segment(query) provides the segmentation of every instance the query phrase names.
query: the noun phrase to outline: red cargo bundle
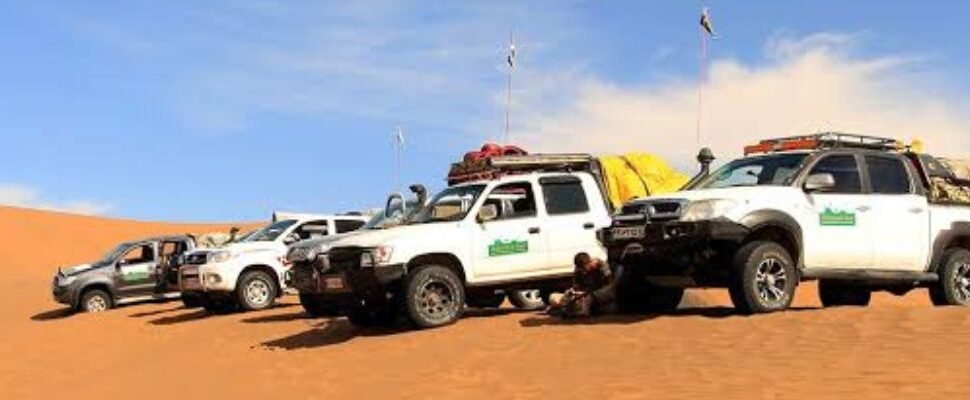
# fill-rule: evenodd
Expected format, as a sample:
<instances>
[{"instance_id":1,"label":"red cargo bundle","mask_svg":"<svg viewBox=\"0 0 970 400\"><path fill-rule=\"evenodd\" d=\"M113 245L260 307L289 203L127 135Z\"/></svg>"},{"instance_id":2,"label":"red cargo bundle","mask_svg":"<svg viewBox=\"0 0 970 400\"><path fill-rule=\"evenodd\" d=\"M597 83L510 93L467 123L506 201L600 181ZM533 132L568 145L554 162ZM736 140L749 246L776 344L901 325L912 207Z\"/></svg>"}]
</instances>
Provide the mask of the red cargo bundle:
<instances>
[{"instance_id":1,"label":"red cargo bundle","mask_svg":"<svg viewBox=\"0 0 970 400\"><path fill-rule=\"evenodd\" d=\"M461 162L452 164L451 168L448 175L448 181L449 185L475 180L488 179L496 178L499 171L490 167L489 160L495 157L528 155L528 152L518 146L510 145L500 145L493 143L486 143L478 150L469 152L465 154Z\"/></svg>"}]
</instances>

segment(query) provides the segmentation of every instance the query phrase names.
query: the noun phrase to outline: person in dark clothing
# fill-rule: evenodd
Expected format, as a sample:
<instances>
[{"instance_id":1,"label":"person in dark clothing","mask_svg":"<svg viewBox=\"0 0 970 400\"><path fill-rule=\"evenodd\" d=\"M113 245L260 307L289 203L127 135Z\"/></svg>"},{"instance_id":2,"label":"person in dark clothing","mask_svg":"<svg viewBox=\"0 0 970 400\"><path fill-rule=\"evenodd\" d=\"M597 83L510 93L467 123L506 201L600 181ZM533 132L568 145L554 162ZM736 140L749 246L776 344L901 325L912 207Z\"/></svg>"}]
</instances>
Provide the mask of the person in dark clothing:
<instances>
[{"instance_id":1,"label":"person in dark clothing","mask_svg":"<svg viewBox=\"0 0 970 400\"><path fill-rule=\"evenodd\" d=\"M573 285L558 301L554 300L550 310L550 314L557 314L563 317L581 317L615 312L615 293L616 271L612 270L608 264L602 260L592 258L586 253L578 253L574 259L575 269L573 279Z\"/></svg>"}]
</instances>

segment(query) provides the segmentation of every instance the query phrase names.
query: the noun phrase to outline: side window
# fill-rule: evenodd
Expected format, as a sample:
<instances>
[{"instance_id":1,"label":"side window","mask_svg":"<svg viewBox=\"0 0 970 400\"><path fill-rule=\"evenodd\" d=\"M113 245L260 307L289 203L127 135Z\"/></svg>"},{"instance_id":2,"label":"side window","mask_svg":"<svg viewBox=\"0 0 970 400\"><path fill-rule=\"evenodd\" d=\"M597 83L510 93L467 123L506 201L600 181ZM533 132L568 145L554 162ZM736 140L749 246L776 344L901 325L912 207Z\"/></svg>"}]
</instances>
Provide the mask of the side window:
<instances>
[{"instance_id":1,"label":"side window","mask_svg":"<svg viewBox=\"0 0 970 400\"><path fill-rule=\"evenodd\" d=\"M911 193L910 179L905 166L901 160L895 158L878 156L866 156L865 160L868 171L873 193L880 194L906 194Z\"/></svg>"},{"instance_id":2,"label":"side window","mask_svg":"<svg viewBox=\"0 0 970 400\"><path fill-rule=\"evenodd\" d=\"M810 173L811 174L829 173L835 178L835 187L825 193L848 194L857 194L862 192L861 178L857 162L854 155L832 155L824 158L814 165Z\"/></svg>"},{"instance_id":3,"label":"side window","mask_svg":"<svg viewBox=\"0 0 970 400\"><path fill-rule=\"evenodd\" d=\"M347 232L354 231L362 227L366 222L358 220L340 219L336 219L335 222L337 233L342 233Z\"/></svg>"},{"instance_id":4,"label":"side window","mask_svg":"<svg viewBox=\"0 0 970 400\"><path fill-rule=\"evenodd\" d=\"M310 239L327 236L329 233L329 227L328 220L318 220L307 222L301 225L294 230L294 233L302 240Z\"/></svg>"},{"instance_id":5,"label":"side window","mask_svg":"<svg viewBox=\"0 0 970 400\"><path fill-rule=\"evenodd\" d=\"M531 183L527 182L516 182L497 186L489 195L486 199L484 204L495 204L499 211L499 215L497 220L501 220L517 218L532 217L536 216L537 211L535 198Z\"/></svg>"},{"instance_id":6,"label":"side window","mask_svg":"<svg viewBox=\"0 0 970 400\"><path fill-rule=\"evenodd\" d=\"M179 252L180 243L174 242L162 242L160 249L160 255L164 258L169 257Z\"/></svg>"},{"instance_id":7,"label":"side window","mask_svg":"<svg viewBox=\"0 0 970 400\"><path fill-rule=\"evenodd\" d=\"M578 179L572 178L554 179L546 181L540 181L544 197L546 210L549 215L559 215L579 213L583 213L589 211L589 207L586 195L581 183Z\"/></svg>"},{"instance_id":8,"label":"side window","mask_svg":"<svg viewBox=\"0 0 970 400\"><path fill-rule=\"evenodd\" d=\"M154 246L150 243L130 247L121 260L126 264L136 264L155 261Z\"/></svg>"}]
</instances>

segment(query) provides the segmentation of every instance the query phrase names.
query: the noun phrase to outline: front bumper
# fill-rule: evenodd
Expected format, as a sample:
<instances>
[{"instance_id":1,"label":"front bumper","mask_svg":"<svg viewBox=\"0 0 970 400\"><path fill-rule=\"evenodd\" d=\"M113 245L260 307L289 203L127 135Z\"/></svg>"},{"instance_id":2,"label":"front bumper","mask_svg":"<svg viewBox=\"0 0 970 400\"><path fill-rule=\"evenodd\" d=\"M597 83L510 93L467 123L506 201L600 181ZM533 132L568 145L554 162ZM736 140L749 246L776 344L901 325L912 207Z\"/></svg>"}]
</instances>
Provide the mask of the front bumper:
<instances>
[{"instance_id":1,"label":"front bumper","mask_svg":"<svg viewBox=\"0 0 970 400\"><path fill-rule=\"evenodd\" d=\"M52 286L52 296L55 301L62 304L73 306L77 303L78 297L78 292L76 282L71 284L61 285L59 279L55 276Z\"/></svg>"},{"instance_id":2,"label":"front bumper","mask_svg":"<svg viewBox=\"0 0 970 400\"><path fill-rule=\"evenodd\" d=\"M375 291L383 291L385 287L402 278L405 273L405 264L397 264L371 268L365 268L355 267L322 269L316 268L311 264L295 264L288 274L288 284L303 294L319 294L342 295L358 294Z\"/></svg>"},{"instance_id":3,"label":"front bumper","mask_svg":"<svg viewBox=\"0 0 970 400\"><path fill-rule=\"evenodd\" d=\"M638 237L628 237L618 238L613 233L631 226L615 226L606 230L603 234L604 242L608 250L610 263L618 264L645 276L659 278L655 281L676 282L678 286L692 286L721 285L726 280L731 258L739 245L750 232L749 228L735 222L726 220L708 220L693 222L669 221L642 225L643 233Z\"/></svg>"},{"instance_id":4,"label":"front bumper","mask_svg":"<svg viewBox=\"0 0 970 400\"><path fill-rule=\"evenodd\" d=\"M219 270L225 270L218 264L203 264L201 265L184 265L179 269L178 276L178 286L180 291L185 292L232 292L235 288L235 282Z\"/></svg>"}]
</instances>

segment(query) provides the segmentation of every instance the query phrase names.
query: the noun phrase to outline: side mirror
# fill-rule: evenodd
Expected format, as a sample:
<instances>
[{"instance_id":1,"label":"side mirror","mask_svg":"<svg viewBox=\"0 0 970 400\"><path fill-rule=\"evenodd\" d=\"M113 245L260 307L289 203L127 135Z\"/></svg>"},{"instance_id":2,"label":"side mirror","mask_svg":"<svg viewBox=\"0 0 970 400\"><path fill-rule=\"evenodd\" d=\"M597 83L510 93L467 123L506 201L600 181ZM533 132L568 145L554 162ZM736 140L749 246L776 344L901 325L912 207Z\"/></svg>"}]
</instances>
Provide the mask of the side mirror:
<instances>
[{"instance_id":1,"label":"side mirror","mask_svg":"<svg viewBox=\"0 0 970 400\"><path fill-rule=\"evenodd\" d=\"M481 207L477 215L476 220L478 223L482 223L490 221L497 219L498 215L498 209L496 205L492 204L486 204Z\"/></svg>"},{"instance_id":2,"label":"side mirror","mask_svg":"<svg viewBox=\"0 0 970 400\"><path fill-rule=\"evenodd\" d=\"M283 242L288 245L296 242L300 240L300 239L299 235L295 233L291 233L284 238Z\"/></svg>"},{"instance_id":3,"label":"side mirror","mask_svg":"<svg viewBox=\"0 0 970 400\"><path fill-rule=\"evenodd\" d=\"M830 173L816 173L808 176L804 183L803 187L806 192L815 192L828 190L834 188L836 184L834 176Z\"/></svg>"}]
</instances>

